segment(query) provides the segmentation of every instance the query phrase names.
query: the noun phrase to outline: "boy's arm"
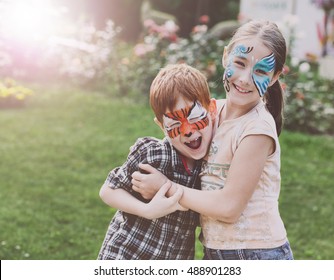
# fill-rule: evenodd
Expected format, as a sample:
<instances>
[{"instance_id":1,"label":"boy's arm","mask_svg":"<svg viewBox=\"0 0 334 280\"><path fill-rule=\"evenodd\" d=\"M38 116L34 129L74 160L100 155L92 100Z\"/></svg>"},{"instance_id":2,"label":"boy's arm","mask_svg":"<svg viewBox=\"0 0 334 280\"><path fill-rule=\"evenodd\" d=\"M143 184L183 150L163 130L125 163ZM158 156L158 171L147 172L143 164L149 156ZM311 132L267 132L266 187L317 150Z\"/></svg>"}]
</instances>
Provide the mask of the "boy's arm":
<instances>
[{"instance_id":1,"label":"boy's arm","mask_svg":"<svg viewBox=\"0 0 334 280\"><path fill-rule=\"evenodd\" d=\"M155 219L169 214L177 210L186 210L180 206L178 202L181 197L183 193L182 188L178 188L176 192L171 196L167 198L165 195L171 186L171 182L166 182L159 190L150 202L147 204L139 200L123 189L113 189L105 185L102 186L99 193L101 198L105 203L111 207L116 208L125 212L146 218L147 219Z\"/></svg>"}]
</instances>

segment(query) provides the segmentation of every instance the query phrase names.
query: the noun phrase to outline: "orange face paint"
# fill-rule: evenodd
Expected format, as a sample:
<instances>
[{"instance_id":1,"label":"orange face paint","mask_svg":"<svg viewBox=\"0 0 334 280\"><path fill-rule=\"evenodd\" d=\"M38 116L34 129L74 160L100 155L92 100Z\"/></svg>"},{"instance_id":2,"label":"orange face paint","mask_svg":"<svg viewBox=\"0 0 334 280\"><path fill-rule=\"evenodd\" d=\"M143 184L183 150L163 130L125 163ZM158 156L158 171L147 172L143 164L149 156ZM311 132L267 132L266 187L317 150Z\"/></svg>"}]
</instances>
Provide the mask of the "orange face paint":
<instances>
[{"instance_id":1,"label":"orange face paint","mask_svg":"<svg viewBox=\"0 0 334 280\"><path fill-rule=\"evenodd\" d=\"M187 107L176 111L164 114L163 119L164 126L170 138L174 138L180 135L188 137L195 131L205 128L209 123L208 114L206 110L202 106L199 102L195 102L191 107Z\"/></svg>"}]
</instances>

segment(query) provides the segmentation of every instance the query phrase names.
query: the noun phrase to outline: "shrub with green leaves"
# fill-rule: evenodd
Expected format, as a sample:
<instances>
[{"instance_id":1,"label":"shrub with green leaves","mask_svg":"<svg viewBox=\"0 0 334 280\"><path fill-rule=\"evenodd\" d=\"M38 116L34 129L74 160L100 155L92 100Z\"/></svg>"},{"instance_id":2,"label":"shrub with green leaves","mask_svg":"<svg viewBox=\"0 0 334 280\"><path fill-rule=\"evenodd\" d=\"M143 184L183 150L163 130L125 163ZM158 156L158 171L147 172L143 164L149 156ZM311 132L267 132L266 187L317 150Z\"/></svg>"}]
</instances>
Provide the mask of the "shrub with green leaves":
<instances>
[{"instance_id":1,"label":"shrub with green leaves","mask_svg":"<svg viewBox=\"0 0 334 280\"><path fill-rule=\"evenodd\" d=\"M334 95L332 91L334 87L334 81L324 79L318 76L318 68L317 64L304 61L296 63L289 61L290 65L289 73L286 73L283 79L284 83L283 85L286 89L285 126L288 130L304 132L314 134L334 134Z\"/></svg>"}]
</instances>

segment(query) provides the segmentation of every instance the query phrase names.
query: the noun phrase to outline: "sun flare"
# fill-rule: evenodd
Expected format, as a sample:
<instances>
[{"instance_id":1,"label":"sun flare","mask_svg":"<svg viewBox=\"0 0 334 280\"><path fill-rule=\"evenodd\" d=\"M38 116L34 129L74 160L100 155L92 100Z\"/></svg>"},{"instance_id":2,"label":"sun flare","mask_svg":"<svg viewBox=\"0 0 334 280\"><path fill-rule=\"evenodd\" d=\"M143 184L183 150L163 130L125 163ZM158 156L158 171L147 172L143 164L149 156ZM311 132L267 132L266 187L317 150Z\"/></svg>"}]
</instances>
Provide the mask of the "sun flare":
<instances>
[{"instance_id":1,"label":"sun flare","mask_svg":"<svg viewBox=\"0 0 334 280\"><path fill-rule=\"evenodd\" d=\"M5 1L1 4L0 11L2 15L0 21L1 25L1 29L0 31L2 36L18 41L38 41L50 36L54 33L59 25L59 9L52 6L51 2L46 0L13 0L11 1Z\"/></svg>"}]
</instances>

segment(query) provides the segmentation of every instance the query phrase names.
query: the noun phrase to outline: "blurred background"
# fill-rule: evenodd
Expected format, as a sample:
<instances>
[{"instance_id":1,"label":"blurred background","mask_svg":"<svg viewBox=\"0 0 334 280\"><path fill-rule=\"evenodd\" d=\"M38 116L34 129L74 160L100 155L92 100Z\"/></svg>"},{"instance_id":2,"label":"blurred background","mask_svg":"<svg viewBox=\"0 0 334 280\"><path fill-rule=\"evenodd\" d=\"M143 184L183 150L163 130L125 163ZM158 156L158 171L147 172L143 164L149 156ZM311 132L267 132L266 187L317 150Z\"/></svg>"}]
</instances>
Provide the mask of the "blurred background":
<instances>
[{"instance_id":1,"label":"blurred background","mask_svg":"<svg viewBox=\"0 0 334 280\"><path fill-rule=\"evenodd\" d=\"M95 259L114 210L103 204L99 198L98 191L109 171L125 161L129 148L137 138L148 135L162 137L160 130L153 123L153 115L148 104L149 86L160 68L167 64L185 62L201 70L207 77L213 98L224 98L221 59L224 47L239 26L250 19L265 18L276 22L285 36L288 46L288 55L281 82L286 98L284 130L281 137L282 153L282 192L280 202L281 212L287 228L291 245L297 259L334 259L334 223L332 202L334 198L332 187L334 164L334 70L334 0L168 0L0 0L0 247L0 259ZM202 258L201 245L197 243L196 258Z\"/></svg>"}]
</instances>

